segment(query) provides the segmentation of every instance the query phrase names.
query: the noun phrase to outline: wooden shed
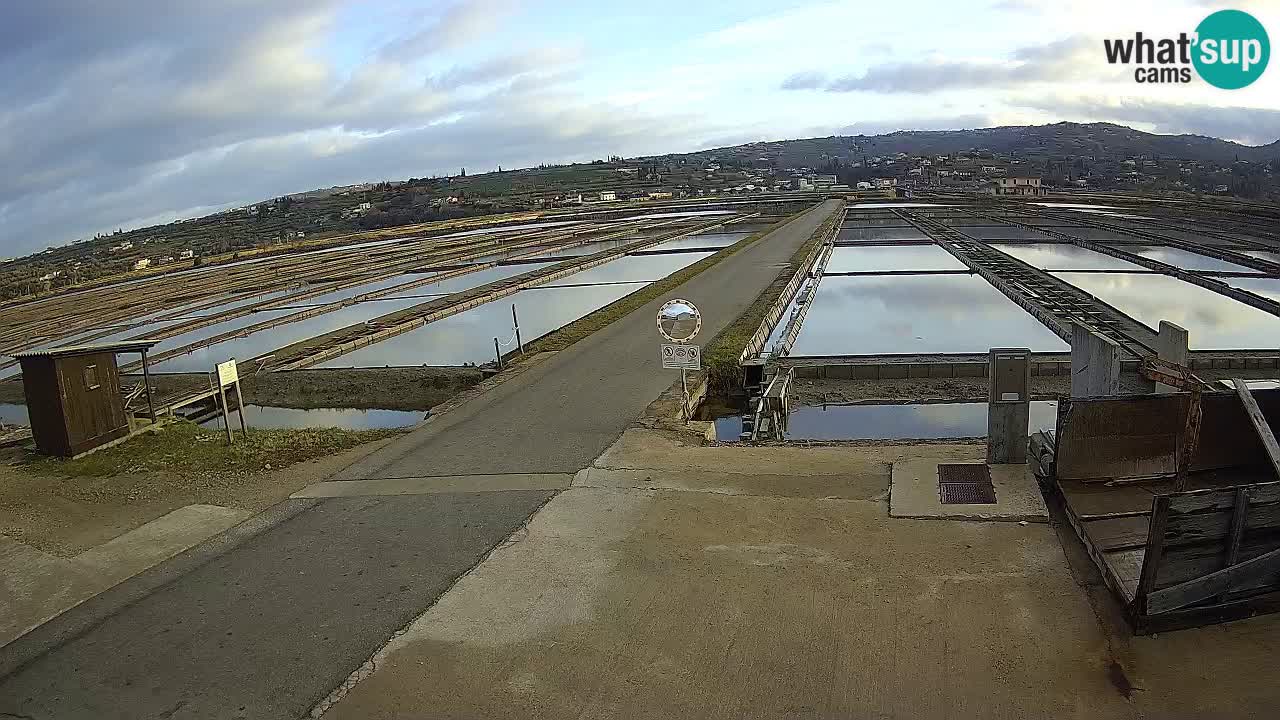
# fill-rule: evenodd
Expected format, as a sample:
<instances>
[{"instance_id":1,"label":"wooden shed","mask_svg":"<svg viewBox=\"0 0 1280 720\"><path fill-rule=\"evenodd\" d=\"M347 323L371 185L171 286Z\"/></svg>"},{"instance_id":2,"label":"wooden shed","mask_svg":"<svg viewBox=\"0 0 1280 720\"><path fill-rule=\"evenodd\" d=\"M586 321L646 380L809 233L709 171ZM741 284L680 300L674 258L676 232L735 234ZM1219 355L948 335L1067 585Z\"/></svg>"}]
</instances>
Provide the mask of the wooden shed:
<instances>
[{"instance_id":1,"label":"wooden shed","mask_svg":"<svg viewBox=\"0 0 1280 720\"><path fill-rule=\"evenodd\" d=\"M145 362L146 353L157 341L139 340L105 344L58 347L18 353L13 356L20 360L31 430L38 451L55 456L74 457L128 435L130 427L121 390L116 353L142 353Z\"/></svg>"}]
</instances>

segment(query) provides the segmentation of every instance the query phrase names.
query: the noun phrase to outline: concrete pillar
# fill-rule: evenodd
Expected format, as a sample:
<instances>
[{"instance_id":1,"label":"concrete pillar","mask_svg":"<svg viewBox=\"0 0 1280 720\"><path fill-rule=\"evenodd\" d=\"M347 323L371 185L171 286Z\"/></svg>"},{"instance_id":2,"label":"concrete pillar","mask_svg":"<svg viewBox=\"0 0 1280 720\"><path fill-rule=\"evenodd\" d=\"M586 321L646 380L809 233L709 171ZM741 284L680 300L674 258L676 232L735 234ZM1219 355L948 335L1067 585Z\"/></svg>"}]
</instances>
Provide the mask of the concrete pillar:
<instances>
[{"instance_id":1,"label":"concrete pillar","mask_svg":"<svg viewBox=\"0 0 1280 720\"><path fill-rule=\"evenodd\" d=\"M989 393L988 416L987 459L989 464L1022 463L1027 462L1030 391L1030 350L1026 348L994 348L989 351Z\"/></svg>"},{"instance_id":2,"label":"concrete pillar","mask_svg":"<svg viewBox=\"0 0 1280 720\"><path fill-rule=\"evenodd\" d=\"M1118 394L1121 365L1120 346L1114 342L1077 323L1073 323L1073 334L1071 346L1071 397L1094 397Z\"/></svg>"},{"instance_id":3,"label":"concrete pillar","mask_svg":"<svg viewBox=\"0 0 1280 720\"><path fill-rule=\"evenodd\" d=\"M1183 366L1188 366L1189 339L1187 330L1175 324L1162 320L1159 324L1159 332L1156 342L1157 355L1161 360ZM1155 393L1165 393L1176 392L1176 388L1156 382Z\"/></svg>"}]
</instances>

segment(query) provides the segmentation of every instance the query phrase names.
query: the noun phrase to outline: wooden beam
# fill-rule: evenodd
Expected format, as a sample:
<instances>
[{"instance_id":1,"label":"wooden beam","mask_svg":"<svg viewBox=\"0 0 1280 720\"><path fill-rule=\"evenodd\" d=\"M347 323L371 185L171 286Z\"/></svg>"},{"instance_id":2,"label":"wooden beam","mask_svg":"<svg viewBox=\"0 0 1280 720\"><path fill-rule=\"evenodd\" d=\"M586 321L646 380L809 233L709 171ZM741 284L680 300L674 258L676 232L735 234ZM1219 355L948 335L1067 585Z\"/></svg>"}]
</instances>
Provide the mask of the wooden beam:
<instances>
[{"instance_id":1,"label":"wooden beam","mask_svg":"<svg viewBox=\"0 0 1280 720\"><path fill-rule=\"evenodd\" d=\"M1164 534L1169 512L1170 498L1166 495L1154 497L1143 562L1139 582L1134 595L1134 603L1141 609L1145 608L1146 597L1154 586L1164 550Z\"/></svg>"},{"instance_id":2,"label":"wooden beam","mask_svg":"<svg viewBox=\"0 0 1280 720\"><path fill-rule=\"evenodd\" d=\"M1189 396L1187 411L1184 428L1179 440L1176 456L1176 470L1174 486L1176 491L1184 491L1188 489L1188 472L1194 456L1198 449L1203 413L1201 392L1197 389L1193 389Z\"/></svg>"},{"instance_id":3,"label":"wooden beam","mask_svg":"<svg viewBox=\"0 0 1280 720\"><path fill-rule=\"evenodd\" d=\"M1151 592L1146 597L1146 613L1153 615L1178 609L1199 601L1227 592L1243 583L1255 581L1280 572L1280 548L1238 564L1174 586Z\"/></svg>"},{"instance_id":4,"label":"wooden beam","mask_svg":"<svg viewBox=\"0 0 1280 720\"><path fill-rule=\"evenodd\" d=\"M1280 445L1277 441L1269 424L1248 387L1245 380L1233 377L1232 381L1248 415L1261 441L1276 474L1280 478Z\"/></svg>"},{"instance_id":5,"label":"wooden beam","mask_svg":"<svg viewBox=\"0 0 1280 720\"><path fill-rule=\"evenodd\" d=\"M1234 504L1228 538L1228 547L1224 562L1224 568L1234 566L1238 561L1239 553L1247 518L1249 501L1247 488L1238 488L1234 494Z\"/></svg>"},{"instance_id":6,"label":"wooden beam","mask_svg":"<svg viewBox=\"0 0 1280 720\"><path fill-rule=\"evenodd\" d=\"M1223 569L1228 568L1237 564L1239 560L1239 551L1243 538L1246 522L1248 518L1249 503L1248 490L1242 487L1235 490L1234 497L1234 503L1227 540L1228 544L1227 550L1223 560ZM1220 603L1224 600L1224 596L1220 595L1214 599Z\"/></svg>"}]
</instances>

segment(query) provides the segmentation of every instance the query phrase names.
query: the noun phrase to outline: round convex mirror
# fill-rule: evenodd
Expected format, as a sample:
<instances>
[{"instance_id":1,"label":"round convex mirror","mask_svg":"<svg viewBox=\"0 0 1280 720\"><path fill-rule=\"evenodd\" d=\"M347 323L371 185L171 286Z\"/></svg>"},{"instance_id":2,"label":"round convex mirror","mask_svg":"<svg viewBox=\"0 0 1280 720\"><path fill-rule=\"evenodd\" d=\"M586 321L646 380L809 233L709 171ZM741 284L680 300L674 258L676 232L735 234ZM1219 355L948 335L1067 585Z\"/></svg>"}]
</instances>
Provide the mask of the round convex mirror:
<instances>
[{"instance_id":1,"label":"round convex mirror","mask_svg":"<svg viewBox=\"0 0 1280 720\"><path fill-rule=\"evenodd\" d=\"M674 299L665 303L660 309L657 315L657 323L660 334L670 342L683 343L691 340L699 333L701 326L701 316L697 307L687 300L679 299Z\"/></svg>"}]
</instances>

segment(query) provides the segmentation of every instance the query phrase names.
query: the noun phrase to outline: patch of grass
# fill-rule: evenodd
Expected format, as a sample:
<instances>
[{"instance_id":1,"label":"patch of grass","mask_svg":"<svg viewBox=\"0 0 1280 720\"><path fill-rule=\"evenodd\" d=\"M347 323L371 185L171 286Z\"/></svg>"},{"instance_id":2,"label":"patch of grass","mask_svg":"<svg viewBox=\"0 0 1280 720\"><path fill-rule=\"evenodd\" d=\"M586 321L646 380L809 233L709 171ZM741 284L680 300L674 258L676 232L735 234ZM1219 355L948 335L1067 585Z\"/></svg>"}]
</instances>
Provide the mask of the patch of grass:
<instances>
[{"instance_id":1,"label":"patch of grass","mask_svg":"<svg viewBox=\"0 0 1280 720\"><path fill-rule=\"evenodd\" d=\"M401 429L351 430L335 428L273 429L250 429L246 438L237 431L234 444L228 447L225 442L225 432L205 429L189 422L179 421L170 424L155 432L139 435L122 444L73 460L42 457L26 462L25 467L36 474L55 474L73 477L98 477L137 472L253 472L281 467L345 450L367 442L383 439L402 433Z\"/></svg>"},{"instance_id":2,"label":"patch of grass","mask_svg":"<svg viewBox=\"0 0 1280 720\"><path fill-rule=\"evenodd\" d=\"M840 215L836 214L819 226L810 237L794 252L785 268L781 269L774 280L741 315L714 337L703 349L702 366L708 382L707 397L725 397L739 382L740 369L739 360L745 347L762 323L768 310L781 294L787 284L804 263L806 258L823 239L829 236Z\"/></svg>"},{"instance_id":3,"label":"patch of grass","mask_svg":"<svg viewBox=\"0 0 1280 720\"><path fill-rule=\"evenodd\" d=\"M526 346L526 353L562 350L616 321L642 306L669 293L677 287L760 239L765 235L797 218L806 210L795 214L769 227L748 236L670 275L662 280L650 284L603 307Z\"/></svg>"}]
</instances>

